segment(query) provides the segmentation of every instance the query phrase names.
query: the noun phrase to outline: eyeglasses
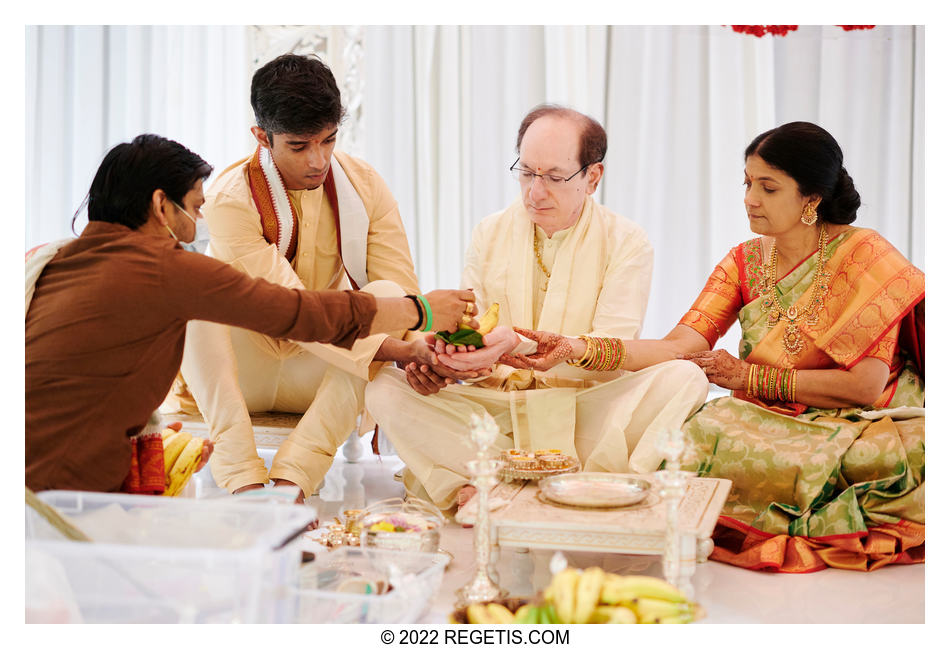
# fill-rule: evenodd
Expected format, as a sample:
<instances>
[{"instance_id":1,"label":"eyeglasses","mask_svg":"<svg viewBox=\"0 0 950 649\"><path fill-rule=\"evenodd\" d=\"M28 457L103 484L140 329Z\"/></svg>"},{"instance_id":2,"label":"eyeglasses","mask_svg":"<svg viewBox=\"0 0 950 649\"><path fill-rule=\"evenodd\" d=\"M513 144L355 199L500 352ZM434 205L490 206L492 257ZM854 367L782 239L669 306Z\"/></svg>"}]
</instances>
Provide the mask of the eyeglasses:
<instances>
[{"instance_id":1,"label":"eyeglasses","mask_svg":"<svg viewBox=\"0 0 950 649\"><path fill-rule=\"evenodd\" d=\"M535 178L540 178L543 184L546 188L551 189L562 187L569 181L593 164L597 164L600 160L582 167L576 172L569 177L565 177L549 174L537 174L528 169L517 166L520 161L519 157L511 166L509 170L513 178L524 186L533 182Z\"/></svg>"}]
</instances>

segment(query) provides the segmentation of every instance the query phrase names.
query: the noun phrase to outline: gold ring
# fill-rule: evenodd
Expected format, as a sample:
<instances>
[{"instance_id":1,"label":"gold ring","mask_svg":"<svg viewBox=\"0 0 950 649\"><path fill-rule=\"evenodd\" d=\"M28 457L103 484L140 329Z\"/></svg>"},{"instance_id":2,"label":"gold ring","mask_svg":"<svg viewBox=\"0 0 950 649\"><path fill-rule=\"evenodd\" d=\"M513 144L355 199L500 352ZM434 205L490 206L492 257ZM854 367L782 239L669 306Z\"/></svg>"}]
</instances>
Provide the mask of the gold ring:
<instances>
[{"instance_id":1,"label":"gold ring","mask_svg":"<svg viewBox=\"0 0 950 649\"><path fill-rule=\"evenodd\" d=\"M465 311L464 311L466 316L470 316L472 314L473 310L473 306L474 306L472 302L466 302Z\"/></svg>"}]
</instances>

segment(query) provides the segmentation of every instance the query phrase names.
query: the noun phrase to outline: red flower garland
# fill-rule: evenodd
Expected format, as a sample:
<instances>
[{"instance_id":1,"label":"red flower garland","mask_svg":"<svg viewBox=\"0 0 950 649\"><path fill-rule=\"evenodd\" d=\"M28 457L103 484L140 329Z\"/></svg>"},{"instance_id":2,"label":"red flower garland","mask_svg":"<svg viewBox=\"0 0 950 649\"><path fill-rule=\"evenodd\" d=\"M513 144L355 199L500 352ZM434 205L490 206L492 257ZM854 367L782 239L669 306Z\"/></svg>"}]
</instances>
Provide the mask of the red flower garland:
<instances>
[{"instance_id":1,"label":"red flower garland","mask_svg":"<svg viewBox=\"0 0 950 649\"><path fill-rule=\"evenodd\" d=\"M731 25L733 32L750 34L760 38L767 34L778 36L785 36L788 32L797 30L799 25ZM874 29L875 25L837 25L846 31Z\"/></svg>"}]
</instances>

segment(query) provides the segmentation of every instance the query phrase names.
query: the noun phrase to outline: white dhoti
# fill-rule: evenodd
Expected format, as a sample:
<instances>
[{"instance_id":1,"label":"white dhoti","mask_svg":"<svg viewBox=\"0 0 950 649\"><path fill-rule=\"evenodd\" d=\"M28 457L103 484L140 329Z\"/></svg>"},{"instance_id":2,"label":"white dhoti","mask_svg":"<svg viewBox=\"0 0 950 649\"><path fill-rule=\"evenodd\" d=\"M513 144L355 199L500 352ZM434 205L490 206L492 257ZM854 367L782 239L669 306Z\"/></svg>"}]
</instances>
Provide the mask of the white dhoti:
<instances>
[{"instance_id":1,"label":"white dhoti","mask_svg":"<svg viewBox=\"0 0 950 649\"><path fill-rule=\"evenodd\" d=\"M404 483L409 494L430 500L443 510L453 507L458 489L471 481L464 464L475 457L476 449L469 436L470 414L491 414L500 430L493 444L493 453L516 447L529 449L556 448L579 458L584 471L649 472L657 468L662 458L655 446L659 433L678 427L706 401L709 383L703 372L693 362L673 360L587 388L546 388L507 392L472 385L452 384L435 395L421 396L407 384L403 371L385 367L366 389L366 407L406 464Z\"/></svg>"},{"instance_id":2,"label":"white dhoti","mask_svg":"<svg viewBox=\"0 0 950 649\"><path fill-rule=\"evenodd\" d=\"M266 483L273 479L286 479L300 486L307 495L311 494L330 468L336 451L349 437L363 408L364 390L368 381L314 354L323 352L319 344L278 340L250 331L202 321L191 321L188 325L181 371L199 409L205 417L215 449L210 461L211 472L217 484L232 491L247 484ZM302 418L275 454L269 475L256 447L249 413L268 411L303 413ZM362 289L380 297L401 297L406 292L393 282L376 280ZM391 332L400 339L404 332ZM345 358L337 363L345 366Z\"/></svg>"}]
</instances>

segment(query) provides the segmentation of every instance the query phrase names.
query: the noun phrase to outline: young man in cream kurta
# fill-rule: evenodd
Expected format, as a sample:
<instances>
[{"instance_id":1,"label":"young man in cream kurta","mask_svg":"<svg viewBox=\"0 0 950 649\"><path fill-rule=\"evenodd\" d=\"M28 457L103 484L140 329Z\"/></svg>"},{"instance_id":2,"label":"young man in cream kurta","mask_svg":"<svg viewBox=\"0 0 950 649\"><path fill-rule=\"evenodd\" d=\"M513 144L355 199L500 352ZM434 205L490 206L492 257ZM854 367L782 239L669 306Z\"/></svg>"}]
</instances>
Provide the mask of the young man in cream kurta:
<instances>
[{"instance_id":1,"label":"young man in cream kurta","mask_svg":"<svg viewBox=\"0 0 950 649\"><path fill-rule=\"evenodd\" d=\"M251 128L259 144L258 152L223 171L208 191L204 211L210 235L209 254L252 276L262 277L284 286L311 289L350 289L349 274L360 289L385 298L418 293L417 280L396 201L378 174L367 163L333 150L342 109L330 69L313 58L284 54L255 72L251 95L258 125ZM210 429L215 449L210 469L217 484L235 493L269 483L297 485L305 497L311 494L329 469L336 451L353 430L363 406L364 387L385 361L432 363L435 357L421 338L402 340L406 331L368 337L347 350L328 345L275 339L247 331L205 322L191 322L188 329L181 373ZM257 453L249 413L272 410L303 413L302 419L276 452L269 474ZM285 213L293 206L292 222L285 222L275 242L267 241L262 218L274 195L287 198ZM332 175L340 210L339 228L326 190L328 174ZM272 175L254 175L255 160ZM262 206L261 196L272 193ZM352 219L362 219L354 230Z\"/></svg>"},{"instance_id":2,"label":"young man in cream kurta","mask_svg":"<svg viewBox=\"0 0 950 649\"><path fill-rule=\"evenodd\" d=\"M474 230L463 273L463 285L474 289L480 313L496 301L500 306L499 327L485 339L486 347L471 353L487 366L509 351L532 353L531 344L510 331L512 326L576 335L639 338L654 264L652 248L642 228L596 203L591 196L603 175L606 134L594 120L564 108L542 107L526 116L518 137L519 160L514 167L522 186L522 197L505 210L485 218ZM403 479L408 493L429 499L442 509L450 509L469 480L464 462L474 458L475 448L469 437L470 415L490 413L500 428L493 450L557 448L579 458L585 471L644 472L656 469L660 458L654 446L657 433L682 424L705 400L709 384L701 370L688 361L673 361L638 372L591 372L563 364L544 373L495 364L490 376L468 383L443 386L435 375L384 368L366 391L366 405L407 466Z\"/></svg>"}]
</instances>

